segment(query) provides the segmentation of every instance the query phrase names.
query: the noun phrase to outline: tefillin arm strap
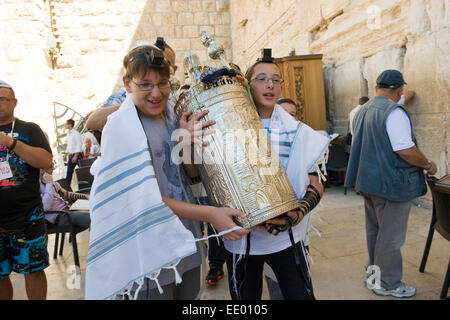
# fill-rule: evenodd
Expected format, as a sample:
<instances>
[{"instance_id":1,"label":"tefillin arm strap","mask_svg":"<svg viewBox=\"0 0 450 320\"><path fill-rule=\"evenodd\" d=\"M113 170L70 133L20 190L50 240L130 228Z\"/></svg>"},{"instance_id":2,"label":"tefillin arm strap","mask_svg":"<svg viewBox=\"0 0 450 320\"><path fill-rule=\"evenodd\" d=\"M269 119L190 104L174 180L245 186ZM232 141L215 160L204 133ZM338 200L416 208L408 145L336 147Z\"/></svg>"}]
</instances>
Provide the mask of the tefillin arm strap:
<instances>
[{"instance_id":1,"label":"tefillin arm strap","mask_svg":"<svg viewBox=\"0 0 450 320\"><path fill-rule=\"evenodd\" d=\"M310 211L314 209L320 201L321 197L320 193L319 192L312 184L308 185L307 190L304 196L300 202L300 206L299 209L302 213L303 217L307 215Z\"/></svg>"}]
</instances>

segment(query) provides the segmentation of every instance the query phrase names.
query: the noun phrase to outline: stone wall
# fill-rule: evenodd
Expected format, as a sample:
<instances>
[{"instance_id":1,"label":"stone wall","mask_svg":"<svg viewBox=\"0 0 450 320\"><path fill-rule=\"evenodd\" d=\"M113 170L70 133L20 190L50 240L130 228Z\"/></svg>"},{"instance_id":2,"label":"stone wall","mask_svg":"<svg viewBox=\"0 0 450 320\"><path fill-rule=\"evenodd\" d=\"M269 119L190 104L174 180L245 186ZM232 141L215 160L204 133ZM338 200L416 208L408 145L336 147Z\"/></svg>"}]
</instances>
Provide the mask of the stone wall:
<instances>
[{"instance_id":1,"label":"stone wall","mask_svg":"<svg viewBox=\"0 0 450 320\"><path fill-rule=\"evenodd\" d=\"M163 36L176 53L178 68L177 77L184 83L184 70L182 63L185 52L190 51L200 57L201 63L209 62L206 48L200 43L200 31L205 30L225 46L227 56L231 58L231 50L229 0L132 0L0 0L0 79L10 82L14 86L19 100L16 115L24 120L37 122L49 135L53 143L55 137L52 116L55 101L75 109L83 115L96 108L113 92L122 87L122 60L127 51L138 42L147 41L155 42L157 36Z\"/></svg>"},{"instance_id":2,"label":"stone wall","mask_svg":"<svg viewBox=\"0 0 450 320\"><path fill-rule=\"evenodd\" d=\"M376 76L387 68L394 68L403 72L409 89L416 91L416 97L406 106L410 113L420 149L431 159L437 162L440 176L449 173L448 165L450 161L449 100L450 49L449 40L450 2L445 0L316 0L312 1L300 0L234 0L230 4L231 22L231 30L234 60L244 69L254 62L259 55L261 48L270 47L276 57L287 56L295 50L295 54L323 54L324 70L328 115L333 125L331 131L345 134L347 130L348 114L356 105L359 97L365 95L373 98Z\"/></svg>"},{"instance_id":3,"label":"stone wall","mask_svg":"<svg viewBox=\"0 0 450 320\"><path fill-rule=\"evenodd\" d=\"M280 57L292 54L323 54L327 109L332 126L329 130L345 134L347 127L347 116L361 95L373 96L376 76L386 68L396 68L403 72L409 88L416 92L416 96L408 105L420 147L426 155L438 163L440 176L448 172L450 142L449 135L449 29L450 3L446 0L177 0L0 0L0 78L14 84L19 101L16 114L23 119L37 121L53 138L52 103L56 100L85 114L98 106L113 92L121 87L122 59L131 46L142 40L154 41L157 36L163 36L176 51L179 68L177 78L184 80L182 61L186 50L197 54L203 63L212 64L199 40L200 30L207 30L225 47L227 58L236 63L244 70L258 57L262 48L271 46L274 56Z\"/></svg>"}]
</instances>

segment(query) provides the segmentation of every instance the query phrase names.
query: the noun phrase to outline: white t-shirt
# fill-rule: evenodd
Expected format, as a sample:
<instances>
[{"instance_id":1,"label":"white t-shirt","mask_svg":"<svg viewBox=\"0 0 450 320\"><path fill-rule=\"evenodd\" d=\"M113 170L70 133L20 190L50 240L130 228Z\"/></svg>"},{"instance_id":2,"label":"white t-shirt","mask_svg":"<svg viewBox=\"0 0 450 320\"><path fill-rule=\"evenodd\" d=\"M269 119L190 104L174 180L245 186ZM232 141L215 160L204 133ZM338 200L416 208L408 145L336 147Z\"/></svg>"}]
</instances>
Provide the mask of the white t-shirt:
<instances>
[{"instance_id":1,"label":"white t-shirt","mask_svg":"<svg viewBox=\"0 0 450 320\"><path fill-rule=\"evenodd\" d=\"M354 109L350 111L349 116L349 126L350 132L353 136L353 120L357 112L361 109L362 105L359 105L354 108Z\"/></svg>"},{"instance_id":2,"label":"white t-shirt","mask_svg":"<svg viewBox=\"0 0 450 320\"><path fill-rule=\"evenodd\" d=\"M397 106L388 116L386 122L386 129L394 152L397 151L407 149L415 146L414 142L412 141L411 124L409 119L405 111L401 108Z\"/></svg>"}]
</instances>

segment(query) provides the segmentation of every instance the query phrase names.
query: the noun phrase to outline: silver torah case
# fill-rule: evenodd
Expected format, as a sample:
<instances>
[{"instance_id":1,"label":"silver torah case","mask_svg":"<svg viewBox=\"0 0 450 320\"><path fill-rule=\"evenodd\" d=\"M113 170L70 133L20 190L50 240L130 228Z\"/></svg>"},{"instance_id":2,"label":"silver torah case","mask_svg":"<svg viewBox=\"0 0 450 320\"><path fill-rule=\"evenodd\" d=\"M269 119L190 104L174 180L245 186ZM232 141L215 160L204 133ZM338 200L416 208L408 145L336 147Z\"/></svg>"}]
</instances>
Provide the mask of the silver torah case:
<instances>
[{"instance_id":1,"label":"silver torah case","mask_svg":"<svg viewBox=\"0 0 450 320\"><path fill-rule=\"evenodd\" d=\"M211 127L216 130L213 134L203 137L203 141L209 141L209 146L194 145L192 157L208 196L212 205L219 207L229 207L241 210L247 214L247 218L237 218L237 222L244 228L250 228L297 208L300 204L291 185L280 164L277 155L272 148L266 131L263 127L256 109L248 96L247 89L236 77L222 76L212 83L206 84L200 81L194 81L189 90L181 95L174 109L176 118L179 121L183 112L192 111L194 115L206 109L210 111L201 121L215 120L216 124Z\"/></svg>"}]
</instances>

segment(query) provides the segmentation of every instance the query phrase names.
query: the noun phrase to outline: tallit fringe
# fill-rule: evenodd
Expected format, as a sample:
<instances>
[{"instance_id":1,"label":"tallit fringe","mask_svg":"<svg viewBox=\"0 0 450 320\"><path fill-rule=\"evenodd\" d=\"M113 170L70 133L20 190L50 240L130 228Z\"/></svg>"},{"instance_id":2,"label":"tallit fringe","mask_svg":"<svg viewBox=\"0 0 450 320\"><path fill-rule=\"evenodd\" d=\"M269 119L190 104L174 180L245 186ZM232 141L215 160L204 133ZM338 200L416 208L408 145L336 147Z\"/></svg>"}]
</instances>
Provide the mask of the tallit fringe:
<instances>
[{"instance_id":1,"label":"tallit fringe","mask_svg":"<svg viewBox=\"0 0 450 320\"><path fill-rule=\"evenodd\" d=\"M315 169L318 175L319 183L321 183L321 181L327 181L326 177L327 173L326 168L326 164L328 161L329 150L327 147L317 162Z\"/></svg>"}]
</instances>

